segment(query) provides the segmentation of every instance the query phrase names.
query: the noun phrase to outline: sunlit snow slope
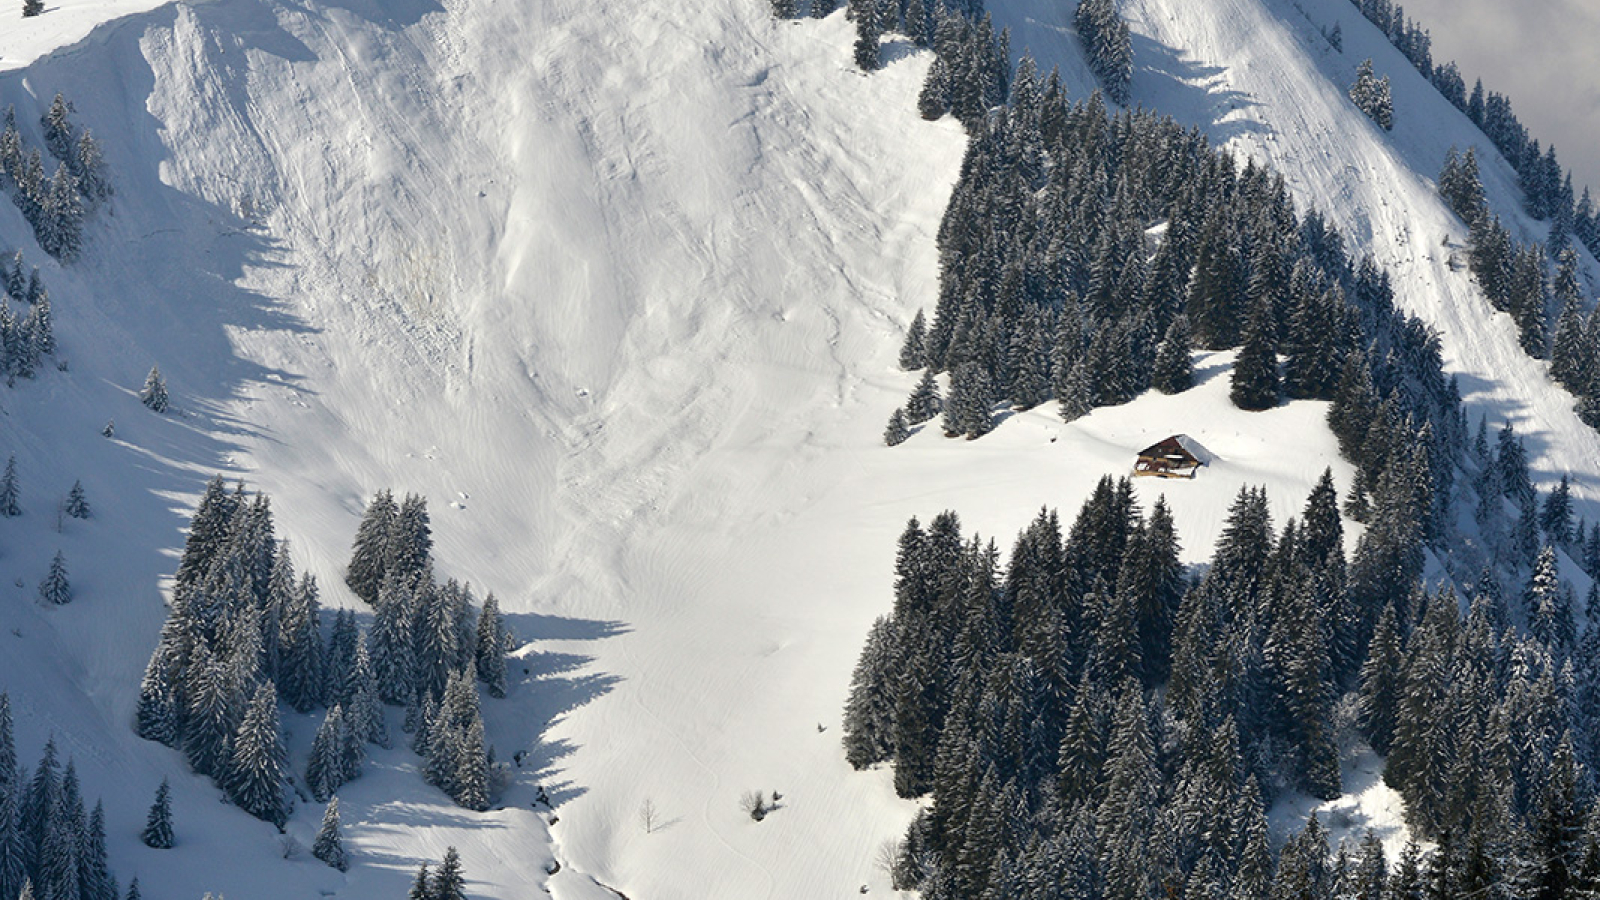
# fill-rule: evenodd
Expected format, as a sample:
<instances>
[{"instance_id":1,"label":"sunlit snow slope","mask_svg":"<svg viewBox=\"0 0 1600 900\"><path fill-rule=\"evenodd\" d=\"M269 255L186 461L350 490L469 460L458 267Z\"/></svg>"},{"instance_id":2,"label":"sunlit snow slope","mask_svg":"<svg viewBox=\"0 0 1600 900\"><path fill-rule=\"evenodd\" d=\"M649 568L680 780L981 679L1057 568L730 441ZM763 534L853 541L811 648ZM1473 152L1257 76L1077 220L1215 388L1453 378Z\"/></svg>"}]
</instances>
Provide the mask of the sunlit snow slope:
<instances>
[{"instance_id":1,"label":"sunlit snow slope","mask_svg":"<svg viewBox=\"0 0 1600 900\"><path fill-rule=\"evenodd\" d=\"M116 17L73 45L40 23L0 35L1 95L27 128L59 89L104 143L118 191L74 267L46 266L67 371L0 391L0 453L17 453L29 514L0 522L0 626L0 685L11 688L25 758L54 731L109 809L114 866L158 897L402 896L415 866L460 846L474 897L609 897L601 882L636 898L818 898L889 887L872 860L915 811L891 794L886 773L851 774L839 749L838 711L867 626L887 609L894 539L907 518L951 508L1004 546L1043 503L1072 512L1100 475L1126 473L1134 451L1175 431L1195 436L1220 458L1194 482L1138 485L1145 504L1166 491L1190 560L1204 558L1240 485L1268 484L1278 522L1298 508L1324 465L1349 484L1316 402L1248 415L1227 404L1227 354L1197 360L1202 386L1178 398L1151 396L1064 426L1049 407L1013 417L975 444L922 433L892 451L879 442L885 418L915 380L893 366L902 328L935 294L934 234L964 147L959 126L918 120L913 101L928 60L891 45L886 70L865 78L850 68L848 22L772 22L762 0L714 0L691 7L612 0L327 2L219 0ZM485 704L498 758L527 753L500 811L467 814L421 783L408 752L382 753L341 795L353 868L343 876L300 854L285 863L272 829L227 806L168 749L136 740L128 727L139 674L163 615L159 595L202 482L219 469L269 493L299 566L320 576L326 603L353 604L339 577L365 498L385 486L430 497L440 572L497 592L527 646L510 697ZM1137 97L1284 167L1295 190L1395 266L1401 302L1439 325L1473 410L1515 416L1544 478L1568 468L1592 490L1597 446L1438 246L1452 224L1427 182L1449 143L1471 140L1469 128L1338 0L1133 1ZM1082 95L1090 88L1062 3L998 0L995 15ZM1355 63L1369 53L1396 79L1397 131L1379 134L1342 97ZM145 806L163 774L176 784L179 848L164 854L137 844ZM79 597L67 608L42 610L31 594L56 548L65 549ZM132 397L152 361L168 375L178 410L157 418ZM99 515L57 533L51 505L79 477ZM0 203L0 242L43 262L14 209ZM740 793L780 790L783 807L758 825L739 812ZM1346 54L1332 54L1314 30L1338 11ZM317 719L287 715L298 767ZM302 806L289 831L308 846L322 811ZM560 822L530 806L537 783L548 787ZM1510 172L1490 166L1496 202L1509 205ZM660 821L648 834L637 813L648 799ZM113 4L59 14L120 16Z\"/></svg>"}]
</instances>

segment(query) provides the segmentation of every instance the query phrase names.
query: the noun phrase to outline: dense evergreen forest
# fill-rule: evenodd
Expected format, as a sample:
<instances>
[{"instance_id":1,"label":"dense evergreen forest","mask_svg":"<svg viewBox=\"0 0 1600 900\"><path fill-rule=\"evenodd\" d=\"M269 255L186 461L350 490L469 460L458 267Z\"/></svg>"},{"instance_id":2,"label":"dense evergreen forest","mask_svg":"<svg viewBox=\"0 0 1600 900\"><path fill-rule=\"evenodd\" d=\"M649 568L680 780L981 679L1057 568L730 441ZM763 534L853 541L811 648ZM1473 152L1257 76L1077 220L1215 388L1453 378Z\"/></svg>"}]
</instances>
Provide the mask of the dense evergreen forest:
<instances>
[{"instance_id":1,"label":"dense evergreen forest","mask_svg":"<svg viewBox=\"0 0 1600 900\"><path fill-rule=\"evenodd\" d=\"M195 513L176 575L169 616L145 673L138 706L137 733L182 750L196 773L211 776L235 805L282 828L301 783L318 802L331 798L342 784L361 775L367 745L390 746L384 704L404 705L411 746L423 759L424 776L465 808L481 810L488 806L494 761L486 743L475 682L483 681L492 696L504 696L508 636L492 594L478 610L470 589L451 580L439 585L433 577L431 532L425 499L410 495L398 506L386 490L377 494L360 527L347 580L362 599L376 606L370 629L359 629L354 611L339 610L327 639L323 635L318 585L311 575L296 577L288 546L275 537L270 500L227 487L219 476L209 484ZM302 782L291 767L280 736L279 701L301 714L325 707Z\"/></svg>"},{"instance_id":2,"label":"dense evergreen forest","mask_svg":"<svg viewBox=\"0 0 1600 900\"><path fill-rule=\"evenodd\" d=\"M1048 509L1019 535L1005 564L995 543L964 534L953 511L907 527L898 547L893 612L874 624L856 670L845 715L845 754L857 768L889 762L900 795L932 798L897 849L895 883L929 898L1271 898L1571 897L1600 896L1600 817L1590 815L1600 738L1600 596L1579 599L1560 575L1561 558L1600 573L1600 525L1574 523L1566 481L1540 497L1515 431L1467 421L1431 328L1395 309L1389 277L1369 259L1354 258L1316 210L1296 210L1279 175L1211 149L1202 134L1144 110L1109 110L1097 94L1077 103L1027 58L1009 75L1007 38L976 11L938 11L922 115L958 117L971 140L939 233L940 291L931 318L918 313L900 353L901 366L924 374L884 435L891 446L935 422L948 437L981 438L1001 407L1027 408L1055 399L1067 421L1153 388L1175 394L1191 387L1191 349L1236 349L1231 398L1241 409L1267 409L1285 398L1329 400L1328 422L1357 475L1341 497L1326 473L1297 519L1275 527L1262 489L1241 488L1208 566L1186 568L1164 500L1143 511L1129 482L1104 479L1067 531ZM1336 848L1315 816L1279 849L1269 838L1265 810L1289 791L1331 800L1343 792L1340 760L1366 746L1388 758L1383 779L1403 796L1414 841L1393 861L1373 834ZM1476 230L1473 269L1501 310L1544 313L1543 251L1506 249L1501 266L1480 263ZM1587 379L1596 345L1578 311L1565 324L1577 358L1562 383ZM1084 0L1076 22L1090 57L1105 47L1107 4ZM1542 317L1521 312L1529 352L1544 356ZM1344 518L1366 524L1347 559ZM1470 199L1476 180L1457 178L1440 189ZM1572 254L1560 257L1556 286L1575 281ZM1092 65L1110 94L1120 67ZM1421 578L1431 558L1446 576L1430 589ZM1363 105L1388 128L1386 103Z\"/></svg>"},{"instance_id":3,"label":"dense evergreen forest","mask_svg":"<svg viewBox=\"0 0 1600 900\"><path fill-rule=\"evenodd\" d=\"M1580 614L1548 547L1521 588L1509 596L1489 577L1473 592L1466 616L1455 590L1425 591L1417 580L1384 594L1362 588L1388 561L1369 530L1346 565L1338 497L1326 473L1296 519L1275 530L1262 489L1241 488L1209 565L1197 576L1179 562L1179 537L1161 498L1144 513L1128 481L1104 478L1065 534L1056 512L1045 510L1018 536L1005 566L994 542L964 534L954 512L909 523L898 544L893 612L875 623L857 666L845 715L846 756L857 768L892 760L896 790L905 797L932 796L900 846L895 881L930 898L1255 898L1588 897L1600 890L1600 827L1588 774L1600 760L1600 603L1592 593ZM1341 794L1340 756L1363 743L1388 756L1384 779L1404 797L1412 834L1438 844L1425 858L1413 843L1392 867L1376 837L1334 848L1316 817L1275 854L1264 815L1272 799L1290 790L1329 800Z\"/></svg>"}]
</instances>

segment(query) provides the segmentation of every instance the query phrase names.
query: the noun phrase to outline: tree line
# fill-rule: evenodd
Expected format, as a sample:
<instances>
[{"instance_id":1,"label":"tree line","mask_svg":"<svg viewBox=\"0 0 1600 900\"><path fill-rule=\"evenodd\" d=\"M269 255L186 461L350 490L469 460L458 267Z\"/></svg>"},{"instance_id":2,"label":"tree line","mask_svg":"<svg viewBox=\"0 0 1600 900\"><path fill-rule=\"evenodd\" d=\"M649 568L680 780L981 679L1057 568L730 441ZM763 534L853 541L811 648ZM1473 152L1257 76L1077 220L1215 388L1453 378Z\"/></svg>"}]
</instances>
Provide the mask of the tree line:
<instances>
[{"instance_id":1,"label":"tree line","mask_svg":"<svg viewBox=\"0 0 1600 900\"><path fill-rule=\"evenodd\" d=\"M1262 489L1241 488L1203 575L1179 563L1179 539L1163 499L1144 514L1127 480L1103 479L1064 535L1058 514L1045 509L1017 537L1005 566L993 541L965 535L954 512L907 524L896 556L893 611L874 624L857 666L845 714L845 755L857 768L891 761L898 794L932 797L901 843L895 884L930 898L1011 897L1575 897L1600 887L1600 827L1588 774L1600 760L1600 601L1577 610L1547 548L1520 592L1507 596L1490 577L1475 589L1465 617L1453 588L1426 591L1415 577L1392 593L1369 590L1394 555L1369 528L1346 561L1338 496L1326 472L1296 519L1275 530ZM1385 779L1405 797L1408 825L1438 848L1425 856L1413 844L1392 869L1375 837L1334 849L1315 817L1275 855L1264 815L1273 798L1293 789L1327 800L1341 795L1340 750L1357 739L1388 755Z\"/></svg>"}]
</instances>

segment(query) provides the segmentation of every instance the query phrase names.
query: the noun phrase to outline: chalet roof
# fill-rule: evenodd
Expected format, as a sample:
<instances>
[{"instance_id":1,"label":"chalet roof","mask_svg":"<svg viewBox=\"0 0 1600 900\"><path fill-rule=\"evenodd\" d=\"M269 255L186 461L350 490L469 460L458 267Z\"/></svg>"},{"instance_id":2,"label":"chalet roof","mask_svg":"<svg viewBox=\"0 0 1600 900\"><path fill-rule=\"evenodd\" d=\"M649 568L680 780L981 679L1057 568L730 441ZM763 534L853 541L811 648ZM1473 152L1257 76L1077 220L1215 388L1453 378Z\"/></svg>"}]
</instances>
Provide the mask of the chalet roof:
<instances>
[{"instance_id":1,"label":"chalet roof","mask_svg":"<svg viewBox=\"0 0 1600 900\"><path fill-rule=\"evenodd\" d=\"M1169 458L1186 461L1201 465L1209 464L1213 459L1212 455L1197 441L1183 433L1169 437L1139 452L1138 456L1142 458Z\"/></svg>"}]
</instances>

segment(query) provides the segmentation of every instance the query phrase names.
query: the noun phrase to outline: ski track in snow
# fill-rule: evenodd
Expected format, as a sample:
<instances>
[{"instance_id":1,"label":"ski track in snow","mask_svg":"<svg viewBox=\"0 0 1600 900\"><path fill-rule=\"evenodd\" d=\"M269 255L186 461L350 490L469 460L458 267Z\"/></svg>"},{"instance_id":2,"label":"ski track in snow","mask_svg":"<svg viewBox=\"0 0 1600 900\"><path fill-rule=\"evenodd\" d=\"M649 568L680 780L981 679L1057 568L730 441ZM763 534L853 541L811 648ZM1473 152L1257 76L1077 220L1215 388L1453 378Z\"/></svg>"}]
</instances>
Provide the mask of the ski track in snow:
<instances>
[{"instance_id":1,"label":"ski track in snow","mask_svg":"<svg viewBox=\"0 0 1600 900\"><path fill-rule=\"evenodd\" d=\"M853 774L842 759L837 722L853 662L872 619L888 611L894 541L906 519L950 509L1003 546L1046 503L1069 517L1102 474L1126 474L1135 451L1172 432L1193 434L1219 458L1194 481L1136 485L1143 505L1166 493L1189 561L1206 558L1239 486L1267 484L1277 523L1296 513L1325 465L1349 485L1318 402L1243 414L1226 400L1229 353L1197 359L1201 385L1178 398L1154 395L1062 425L1051 406L1011 416L981 442L945 441L931 425L891 451L879 443L884 420L916 380L893 365L903 327L937 292L936 229L965 144L959 125L917 119L914 101L928 57L891 46L886 69L867 78L850 67L851 28L842 18L774 23L756 0L715 0L686 17L676 8L599 0L518 7L495 0L216 0L198 5L69 0L0 37L0 93L37 146L36 112L60 89L103 142L119 193L93 221L83 261L64 271L42 256L12 206L0 203L0 246L21 245L44 269L70 370L0 391L0 451L18 454L27 515L0 523L0 684L11 689L25 759L53 732L79 764L87 796L105 795L117 874L160 896L401 896L418 864L459 846L474 896L806 898L891 890L872 858L916 811L893 796L887 770ZM328 605L354 605L340 574L365 498L381 486L430 496L439 572L494 591L527 646L509 698L484 704L498 758L528 752L496 812L467 814L421 783L409 751L380 752L342 794L350 873L282 855L270 828L228 807L169 750L134 739L129 726L137 680L164 613L158 600L203 480L219 469L269 492L298 566L319 576ZM1595 519L1597 439L1438 245L1466 234L1433 195L1431 179L1450 144L1485 143L1343 0L1128 0L1135 37L1134 97L1286 172L1292 190L1392 268L1400 304L1437 326L1472 413L1516 422L1544 482L1571 471L1580 513ZM996 20L1081 97L1093 86L1060 2L995 0ZM1400 839L1396 802L1358 758L1335 823ZM1396 131L1379 133L1343 96L1357 62L1370 55L1394 83ZM172 777L180 847L160 855L135 839L160 777ZM65 550L79 599L59 610L37 607L31 593L56 547ZM82 477L97 518L54 531L51 497ZM177 410L156 418L132 397L152 361L167 374ZM1502 214L1515 208L1515 175L1485 155L1485 184ZM740 793L781 790L783 806L758 825L737 809ZM317 720L287 715L291 755L302 761ZM315 804L298 809L289 833L307 847L321 817ZM1334 53L1315 29L1341 21L1346 51ZM636 811L650 798L663 823L645 835ZM537 784L550 790L557 823L531 805ZM1274 822L1285 830L1310 807L1288 802ZM1542 230L1512 214L1526 241Z\"/></svg>"}]
</instances>

